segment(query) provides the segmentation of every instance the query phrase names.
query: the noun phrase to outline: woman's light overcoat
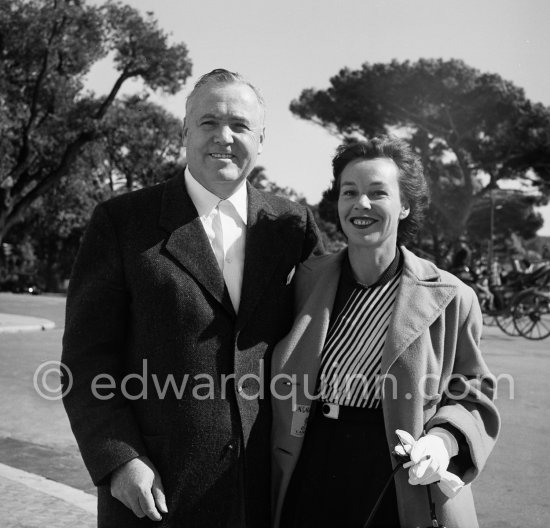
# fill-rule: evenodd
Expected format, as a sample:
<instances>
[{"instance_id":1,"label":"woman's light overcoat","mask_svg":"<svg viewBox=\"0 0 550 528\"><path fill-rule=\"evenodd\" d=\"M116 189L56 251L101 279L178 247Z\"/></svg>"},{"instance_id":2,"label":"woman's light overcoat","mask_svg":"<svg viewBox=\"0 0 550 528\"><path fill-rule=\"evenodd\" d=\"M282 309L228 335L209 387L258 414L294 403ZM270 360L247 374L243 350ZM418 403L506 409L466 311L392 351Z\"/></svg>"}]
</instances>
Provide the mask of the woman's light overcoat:
<instances>
[{"instance_id":1,"label":"woman's light overcoat","mask_svg":"<svg viewBox=\"0 0 550 528\"><path fill-rule=\"evenodd\" d=\"M389 452L393 450L397 440L395 429L406 430L417 438L434 426L443 423L450 424L462 432L468 444L473 465L460 475L467 484L454 499L447 499L435 485L431 485L439 519L448 528L474 528L478 526L470 485L483 467L494 445L500 426L499 417L493 402L495 382L483 359L479 347L483 319L473 290L445 271L401 247L404 257L403 272L383 351L380 385L383 396L382 404ZM315 406L315 389L321 358L339 278L344 252L313 258L302 264L296 274L296 318L292 330L276 347L272 361L273 436L272 441L274 526L278 527L284 496L300 453L311 405ZM401 470L395 479L401 528L423 528L431 524L425 486L409 486L406 470Z\"/></svg>"}]
</instances>

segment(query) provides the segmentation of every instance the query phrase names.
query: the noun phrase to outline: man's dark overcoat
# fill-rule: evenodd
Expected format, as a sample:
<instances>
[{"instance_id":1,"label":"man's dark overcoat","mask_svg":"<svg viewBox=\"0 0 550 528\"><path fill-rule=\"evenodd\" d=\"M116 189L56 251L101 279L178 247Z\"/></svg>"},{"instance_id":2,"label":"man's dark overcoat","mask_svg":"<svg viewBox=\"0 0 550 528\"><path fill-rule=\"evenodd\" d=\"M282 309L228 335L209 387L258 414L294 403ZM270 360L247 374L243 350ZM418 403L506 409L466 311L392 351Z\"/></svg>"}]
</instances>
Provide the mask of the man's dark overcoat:
<instances>
[{"instance_id":1,"label":"man's dark overcoat","mask_svg":"<svg viewBox=\"0 0 550 528\"><path fill-rule=\"evenodd\" d=\"M249 185L245 264L240 308L237 316L197 211L188 195L182 174L163 184L111 199L96 208L77 258L69 288L62 360L72 372L73 386L63 400L85 463L98 490L98 521L101 528L156 526L206 528L244 526L251 528L268 527L270 516L269 434L271 421L269 385L270 354L275 344L289 331L292 321L292 277L295 266L319 249L318 232L309 209L288 200L259 192ZM116 468L140 454L148 456L159 471L165 489L169 512L161 523L137 519L131 511L110 495L110 474Z\"/></svg>"}]
</instances>

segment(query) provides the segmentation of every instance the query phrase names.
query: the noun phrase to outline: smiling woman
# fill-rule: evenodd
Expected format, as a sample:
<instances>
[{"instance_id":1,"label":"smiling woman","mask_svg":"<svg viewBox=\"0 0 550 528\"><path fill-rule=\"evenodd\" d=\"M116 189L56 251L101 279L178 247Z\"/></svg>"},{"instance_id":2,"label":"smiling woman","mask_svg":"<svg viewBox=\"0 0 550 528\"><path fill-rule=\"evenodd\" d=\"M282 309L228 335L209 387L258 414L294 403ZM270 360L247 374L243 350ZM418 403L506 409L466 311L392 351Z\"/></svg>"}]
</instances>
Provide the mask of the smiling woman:
<instances>
[{"instance_id":1,"label":"smiling woman","mask_svg":"<svg viewBox=\"0 0 550 528\"><path fill-rule=\"evenodd\" d=\"M340 178L340 191L338 201L338 211L341 228L348 239L350 259L356 262L369 262L368 266L359 266L356 272L361 283L374 283L380 274L395 259L398 226L399 222L408 216L410 209L408 205L402 201L398 180L399 176L399 168L390 158L378 158L376 159L360 159L350 162L343 171Z\"/></svg>"},{"instance_id":2,"label":"smiling woman","mask_svg":"<svg viewBox=\"0 0 550 528\"><path fill-rule=\"evenodd\" d=\"M373 526L391 528L434 525L431 511L450 528L474 528L478 526L469 483L480 473L499 431L499 416L493 403L494 381L480 353L481 312L474 292L454 276L415 256L404 246L417 229L428 202L427 186L419 160L404 140L385 136L340 147L333 161L333 196L337 196L339 220L349 246L340 253L309 259L295 273L298 311L293 329L274 350L271 375L297 380L293 400L273 398L273 445L275 525L287 528L362 527L369 515ZM394 477L390 453L397 442L396 430L407 431L414 439L407 471L397 472ZM451 474L456 485L453 489L432 485ZM391 483L377 511L371 514L386 482Z\"/></svg>"}]
</instances>

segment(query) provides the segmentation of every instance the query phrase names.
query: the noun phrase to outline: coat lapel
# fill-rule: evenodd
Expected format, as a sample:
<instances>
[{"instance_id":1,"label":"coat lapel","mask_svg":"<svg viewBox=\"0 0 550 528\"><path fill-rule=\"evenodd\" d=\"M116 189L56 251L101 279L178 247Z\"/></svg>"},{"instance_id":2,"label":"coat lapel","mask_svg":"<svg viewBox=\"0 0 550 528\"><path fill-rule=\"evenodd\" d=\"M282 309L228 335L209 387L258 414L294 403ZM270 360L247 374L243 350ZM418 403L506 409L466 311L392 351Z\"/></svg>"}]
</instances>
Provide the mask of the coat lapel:
<instances>
[{"instance_id":1,"label":"coat lapel","mask_svg":"<svg viewBox=\"0 0 550 528\"><path fill-rule=\"evenodd\" d=\"M234 309L222 275L196 209L186 190L183 176L177 176L167 182L163 195L159 223L161 227L170 233L165 246L168 253L183 267L231 314L235 316Z\"/></svg>"},{"instance_id":2,"label":"coat lapel","mask_svg":"<svg viewBox=\"0 0 550 528\"><path fill-rule=\"evenodd\" d=\"M248 184L248 212L246 236L245 262L243 276L243 282L237 324L238 330L243 327L253 311L269 282L284 252L286 244L283 237L278 217L273 211L269 203L260 191Z\"/></svg>"},{"instance_id":3,"label":"coat lapel","mask_svg":"<svg viewBox=\"0 0 550 528\"><path fill-rule=\"evenodd\" d=\"M321 260L313 260L309 269L310 283L308 287L312 293L302 311L298 316L306 327L302 336L291 336L292 339L302 341L307 344L302 355L295 354L294 360L299 364L293 366L291 370L305 374L309 384L307 388L310 395L315 393L321 362L322 353L325 343L341 273L342 263L346 249L336 254L327 255ZM314 286L321 283L322 288ZM307 267L309 263L303 265Z\"/></svg>"},{"instance_id":4,"label":"coat lapel","mask_svg":"<svg viewBox=\"0 0 550 528\"><path fill-rule=\"evenodd\" d=\"M400 286L387 333L382 359L382 376L387 373L397 358L433 323L456 294L456 286L450 283L441 282L441 276L434 265L417 258L414 254L402 247L404 258L404 267Z\"/></svg>"}]
</instances>

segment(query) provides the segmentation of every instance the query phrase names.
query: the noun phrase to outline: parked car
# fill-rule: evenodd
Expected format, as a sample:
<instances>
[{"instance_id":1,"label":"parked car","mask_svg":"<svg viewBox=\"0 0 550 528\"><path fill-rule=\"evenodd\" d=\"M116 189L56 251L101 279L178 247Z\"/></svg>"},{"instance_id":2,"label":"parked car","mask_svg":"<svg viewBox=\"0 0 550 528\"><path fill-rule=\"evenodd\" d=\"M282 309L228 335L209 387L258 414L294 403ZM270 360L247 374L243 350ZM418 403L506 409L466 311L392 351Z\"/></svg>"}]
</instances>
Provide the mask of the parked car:
<instances>
[{"instance_id":1,"label":"parked car","mask_svg":"<svg viewBox=\"0 0 550 528\"><path fill-rule=\"evenodd\" d=\"M34 295L38 295L42 293L42 290L31 277L23 275L19 275L16 279L10 279L3 281L0 287L0 290L15 293L22 293Z\"/></svg>"}]
</instances>

